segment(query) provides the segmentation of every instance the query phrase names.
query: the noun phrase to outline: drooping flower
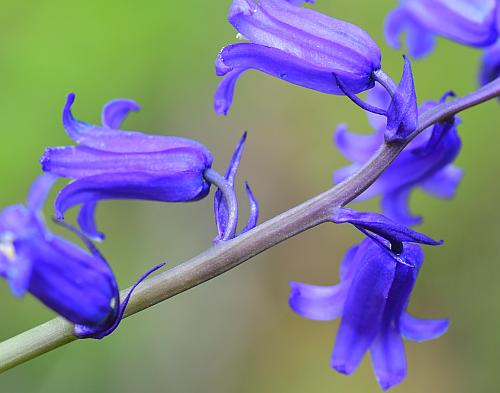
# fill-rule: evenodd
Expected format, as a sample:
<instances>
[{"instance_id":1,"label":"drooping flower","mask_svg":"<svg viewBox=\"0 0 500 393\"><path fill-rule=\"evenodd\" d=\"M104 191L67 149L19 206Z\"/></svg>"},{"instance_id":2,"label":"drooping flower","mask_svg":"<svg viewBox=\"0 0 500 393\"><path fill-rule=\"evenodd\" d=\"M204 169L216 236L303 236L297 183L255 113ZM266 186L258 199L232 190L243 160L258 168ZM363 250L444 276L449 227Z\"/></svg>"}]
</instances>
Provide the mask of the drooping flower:
<instances>
[{"instance_id":1,"label":"drooping flower","mask_svg":"<svg viewBox=\"0 0 500 393\"><path fill-rule=\"evenodd\" d=\"M215 111L219 114L227 114L232 102L236 82L240 75L249 69L255 69L297 85L330 94L344 95L346 90L352 95L374 87L373 72L381 68L381 56L379 48L370 36L360 28L347 22L329 17L316 11L298 6L301 1L272 0L233 0L228 17L229 21L241 35L248 39L251 43L240 43L227 46L221 50L216 61L216 74L223 77L215 93Z\"/></svg>"},{"instance_id":2,"label":"drooping flower","mask_svg":"<svg viewBox=\"0 0 500 393\"><path fill-rule=\"evenodd\" d=\"M448 320L423 320L415 318L405 311L424 257L420 246L406 243L400 256L406 263L399 263L371 239L366 239L348 251L340 268L340 284L332 286L315 286L292 281L289 303L293 311L304 317L315 320L331 320L342 317L331 359L331 367L341 373L349 375L356 370L366 352L370 351L375 375L381 387L386 390L402 382L406 374L406 361L403 338L419 342L436 338L445 333L448 327Z\"/></svg>"},{"instance_id":3,"label":"drooping flower","mask_svg":"<svg viewBox=\"0 0 500 393\"><path fill-rule=\"evenodd\" d=\"M481 85L484 85L495 80L500 77L500 39L496 44L491 46L484 50L481 67L479 75L479 80ZM500 11L500 5L499 8Z\"/></svg>"},{"instance_id":4,"label":"drooping flower","mask_svg":"<svg viewBox=\"0 0 500 393\"><path fill-rule=\"evenodd\" d=\"M407 46L411 56L416 58L424 56L430 53L434 47L436 34L466 45L477 47L485 47L493 44L498 36L496 15L497 5L497 0L400 0L400 6L391 12L387 17L385 33L388 44L397 49L400 45L400 35L404 30L407 35Z\"/></svg>"},{"instance_id":5,"label":"drooping flower","mask_svg":"<svg viewBox=\"0 0 500 393\"><path fill-rule=\"evenodd\" d=\"M213 243L218 243L223 239L228 223L232 220L237 220L238 215L237 208L237 203L235 203L232 212L228 205L222 191L218 190L214 195L214 213L218 234ZM245 132L237 145L226 172L225 177L228 186L234 189L234 182L242 155L244 145L246 141L247 133ZM257 225L259 213L259 208L258 203L247 181L245 183L245 188L249 202L249 216L247 224L240 233L240 235L252 229ZM236 236L235 232L232 237Z\"/></svg>"},{"instance_id":6,"label":"drooping flower","mask_svg":"<svg viewBox=\"0 0 500 393\"><path fill-rule=\"evenodd\" d=\"M89 247L90 252L85 251L72 243L52 233L46 228L41 211L43 203L56 177L46 174L39 177L34 183L29 194L27 205L15 205L5 208L0 214L0 275L7 280L14 295L19 296L29 292L47 306L75 325L74 334L82 338L102 338L115 330L122 318L132 291L121 304L117 283L110 266L94 246L83 237ZM163 265L159 265L141 278L138 283L142 281L146 276Z\"/></svg>"},{"instance_id":7,"label":"drooping flower","mask_svg":"<svg viewBox=\"0 0 500 393\"><path fill-rule=\"evenodd\" d=\"M102 126L93 125L76 120L71 113L71 107L75 98L74 94L69 94L63 113L63 124L69 136L78 143L78 146L55 147L47 148L40 160L44 171L63 177L75 179L60 192L55 201L56 216L61 220L65 211L78 204L82 205L78 220L83 232L92 238L102 238L95 225L94 214L97 201L105 199L139 199L169 202L183 202L199 200L208 194L210 186L203 173L211 167L213 159L207 148L193 140L171 136L149 135L138 132L118 130L119 126L129 112L139 110L138 104L130 100L114 100L105 105L102 112Z\"/></svg>"},{"instance_id":8,"label":"drooping flower","mask_svg":"<svg viewBox=\"0 0 500 393\"><path fill-rule=\"evenodd\" d=\"M417 187L439 198L452 198L463 175L462 170L452 164L460 151L461 143L457 130L459 119L455 118L435 125L425 130L413 140L409 144L386 170L357 200L382 195L382 208L385 215L405 225L413 225L419 223L421 219L412 215L408 207L408 201L411 191ZM375 129L374 134L362 135L351 133L345 125L340 125L335 134L335 143L344 156L353 162L350 166L340 169L334 173L334 183L340 183L360 168L375 152L383 142L386 123L383 118L372 114L369 118L372 125ZM377 88L370 92L371 101L376 101L379 106L386 107L391 98L381 89ZM426 102L418 109L422 113L436 105L432 102ZM446 94L442 100L446 99Z\"/></svg>"}]
</instances>

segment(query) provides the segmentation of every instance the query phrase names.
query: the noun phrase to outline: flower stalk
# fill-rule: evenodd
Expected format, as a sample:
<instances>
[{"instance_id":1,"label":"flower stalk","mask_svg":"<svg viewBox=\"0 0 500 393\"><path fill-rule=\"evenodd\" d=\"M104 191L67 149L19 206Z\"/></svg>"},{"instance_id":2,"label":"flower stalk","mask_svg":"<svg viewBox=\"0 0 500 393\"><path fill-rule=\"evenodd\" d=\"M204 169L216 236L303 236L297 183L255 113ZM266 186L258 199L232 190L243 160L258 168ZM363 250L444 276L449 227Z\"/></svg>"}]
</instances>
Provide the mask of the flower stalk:
<instances>
[{"instance_id":1,"label":"flower stalk","mask_svg":"<svg viewBox=\"0 0 500 393\"><path fill-rule=\"evenodd\" d=\"M220 275L285 240L324 222L329 222L335 209L345 206L370 186L384 171L412 139L428 127L451 117L457 113L486 101L500 96L500 77L496 80L465 96L437 105L420 116L417 129L411 133L407 139L384 143L360 169L344 182L265 222L229 241L220 243L176 267L145 280L136 290L130 300L124 314L127 317L141 311ZM77 339L73 334L73 325L59 317L0 343L0 373ZM129 288L121 292L122 299L128 294Z\"/></svg>"}]
</instances>

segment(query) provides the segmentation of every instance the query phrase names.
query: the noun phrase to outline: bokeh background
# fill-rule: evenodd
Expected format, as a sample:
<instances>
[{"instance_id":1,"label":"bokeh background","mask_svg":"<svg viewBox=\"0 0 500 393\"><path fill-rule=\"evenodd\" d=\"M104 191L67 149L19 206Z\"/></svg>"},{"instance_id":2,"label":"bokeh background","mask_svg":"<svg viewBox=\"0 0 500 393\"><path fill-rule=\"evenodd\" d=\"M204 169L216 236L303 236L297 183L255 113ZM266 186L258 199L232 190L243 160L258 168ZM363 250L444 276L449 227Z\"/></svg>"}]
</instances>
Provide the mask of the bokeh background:
<instances>
[{"instance_id":1,"label":"bokeh background","mask_svg":"<svg viewBox=\"0 0 500 393\"><path fill-rule=\"evenodd\" d=\"M213 114L212 95L217 82L212 65L219 48L235 40L235 32L225 19L230 1L185 0L181 1L0 1L0 170L2 206L23 201L30 183L40 170L37 160L45 147L71 144L61 125L61 111L67 92L76 92L75 114L84 121L99 122L101 106L110 98L125 97L136 99L144 109L127 120L126 128L195 138L206 144L214 153L216 169L223 171L243 130L250 132L238 182L241 189L248 178L260 202L263 221L331 187L331 172L347 163L330 141L336 124L346 122L361 133L370 129L363 113L344 98L325 95L288 84L253 71L240 80L233 107L227 119ZM214 392L378 392L368 356L355 374L347 378L329 369L329 357L339 322L313 322L294 315L287 306L289 280L328 285L338 281L338 265L345 250L362 237L350 227L324 225L283 243L226 274L126 320L114 334L103 341L78 341L0 375L1 392ZM409 369L406 381L393 392L485 392L498 391L500 355L500 242L499 131L498 103L491 102L462 114L463 151L458 161L466 175L454 201L437 200L417 191L410 202L414 211L425 214L425 223L420 229L447 242L440 248L426 248L426 260L409 308L420 317L449 317L452 322L449 333L435 342L406 344ZM193 204L167 204L140 202L103 202L98 211L98 223L108 236L101 248L114 268L121 287L127 287L150 266L164 260L172 267L209 247L216 232L211 211L212 198ZM435 99L450 88L461 95L474 89L480 52L441 39L433 56L413 64L419 99ZM397 1L340 0L316 2L318 10L363 26L382 47L384 70L398 80L402 67L401 53L387 48L382 31L384 17ZM0 285L0 339L5 339L55 316L32 298L13 299L4 281ZM376 209L377 201L370 201L360 208Z\"/></svg>"}]
</instances>

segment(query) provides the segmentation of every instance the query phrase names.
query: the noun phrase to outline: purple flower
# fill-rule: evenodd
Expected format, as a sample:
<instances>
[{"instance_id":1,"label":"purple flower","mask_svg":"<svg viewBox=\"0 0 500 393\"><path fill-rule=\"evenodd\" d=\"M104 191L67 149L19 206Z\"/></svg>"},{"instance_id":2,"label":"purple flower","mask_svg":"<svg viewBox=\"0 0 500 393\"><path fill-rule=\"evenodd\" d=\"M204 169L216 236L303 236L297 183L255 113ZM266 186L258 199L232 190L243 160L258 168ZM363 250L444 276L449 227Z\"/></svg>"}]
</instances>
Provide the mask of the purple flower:
<instances>
[{"instance_id":1,"label":"purple flower","mask_svg":"<svg viewBox=\"0 0 500 393\"><path fill-rule=\"evenodd\" d=\"M63 113L63 124L69 136L78 143L78 146L55 147L46 149L40 161L44 171L63 177L75 179L60 192L55 202L56 217L62 220L64 212L75 205L82 204L78 220L82 229L88 236L99 239L103 236L97 231L94 220L94 212L97 201L104 199L139 199L172 202L183 202L199 200L208 194L210 185L204 177L204 172L211 167L213 159L209 151L201 144L193 140L171 136L149 135L137 132L118 130L119 126L129 112L139 110L138 104L130 100L114 100L105 105L102 112L102 126L92 125L76 120L71 113L71 107L75 98L74 94L69 94Z\"/></svg>"},{"instance_id":2,"label":"purple flower","mask_svg":"<svg viewBox=\"0 0 500 393\"><path fill-rule=\"evenodd\" d=\"M482 64L479 76L480 84L484 85L500 77L500 39L496 44L489 47L485 50L483 55Z\"/></svg>"},{"instance_id":3,"label":"purple flower","mask_svg":"<svg viewBox=\"0 0 500 393\"><path fill-rule=\"evenodd\" d=\"M420 187L425 191L437 197L444 198L452 198L463 175L462 170L451 164L460 152L461 142L457 132L458 117L426 129L414 139L386 170L358 199L367 199L381 194L383 214L405 225L411 225L419 223L421 219L412 215L408 207L408 199L411 192L415 187ZM374 153L383 142L386 125L385 119L380 116L369 114L370 121L375 130L374 134L364 135L350 133L345 125L339 126L335 134L335 143L345 157L352 161L352 165L334 172L334 183L340 183L360 168ZM377 88L370 92L370 99L377 102L379 106L387 106L390 99L385 91ZM426 102L419 109L421 113L437 105L432 102Z\"/></svg>"},{"instance_id":4,"label":"purple flower","mask_svg":"<svg viewBox=\"0 0 500 393\"><path fill-rule=\"evenodd\" d=\"M116 280L110 267L93 245L84 238L91 252L87 252L62 238L49 232L44 223L41 210L44 201L56 177L51 175L42 175L34 183L29 194L27 205L15 205L5 208L0 214L0 275L7 280L14 295L19 296L29 292L50 308L68 320L75 324L75 334L80 337L102 338L115 330L121 320L130 295L120 304L120 296ZM141 278L139 282L153 271L162 266L161 264Z\"/></svg>"},{"instance_id":5,"label":"purple flower","mask_svg":"<svg viewBox=\"0 0 500 393\"><path fill-rule=\"evenodd\" d=\"M422 250L418 245L405 243L401 257L406 263L399 263L369 238L348 250L340 269L340 284L333 286L316 286L292 281L289 303L293 311L306 318L317 320L332 320L341 316L341 322L331 359L331 366L339 372L349 375L356 370L366 352L370 350L375 375L382 389L386 390L400 383L406 375L406 362L403 338L419 342L436 338L445 333L448 327L448 320L423 320L414 318L405 311L424 257Z\"/></svg>"},{"instance_id":6,"label":"purple flower","mask_svg":"<svg viewBox=\"0 0 500 393\"><path fill-rule=\"evenodd\" d=\"M241 35L251 42L228 45L221 50L216 61L216 72L218 76L224 76L215 93L215 111L219 114L227 114L232 102L236 82L240 75L249 69L255 69L297 85L330 94L342 95L346 89L352 95L368 89L374 86L373 72L380 69L381 54L377 45L367 33L358 27L347 22L331 18L316 11L298 6L299 1L273 0L233 0L228 17L229 21ZM345 87L340 87L339 82Z\"/></svg>"},{"instance_id":7,"label":"purple flower","mask_svg":"<svg viewBox=\"0 0 500 393\"><path fill-rule=\"evenodd\" d=\"M424 56L431 52L435 43L435 36L439 35L466 45L478 47L485 47L494 43L498 36L496 21L497 0L400 0L400 6L390 13L387 19L385 32L388 43L395 48L400 48L400 35L404 30L407 35L407 46L411 55L416 58Z\"/></svg>"}]
</instances>

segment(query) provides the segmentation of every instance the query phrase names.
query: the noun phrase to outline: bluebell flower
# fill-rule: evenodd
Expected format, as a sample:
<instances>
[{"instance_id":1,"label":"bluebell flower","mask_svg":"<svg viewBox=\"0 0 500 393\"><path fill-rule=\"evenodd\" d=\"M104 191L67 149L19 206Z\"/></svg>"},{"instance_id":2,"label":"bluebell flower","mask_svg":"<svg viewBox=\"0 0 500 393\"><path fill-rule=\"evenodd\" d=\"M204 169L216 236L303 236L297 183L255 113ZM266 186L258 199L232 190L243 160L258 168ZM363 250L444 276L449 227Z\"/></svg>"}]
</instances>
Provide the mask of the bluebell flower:
<instances>
[{"instance_id":1,"label":"bluebell flower","mask_svg":"<svg viewBox=\"0 0 500 393\"><path fill-rule=\"evenodd\" d=\"M441 198L452 198L463 175L462 170L452 164L460 151L461 143L457 130L460 120L456 117L426 129L413 140L409 144L386 170L357 200L364 199L380 195L383 213L387 216L405 225L414 225L421 221L420 217L413 216L409 210L408 201L411 191L417 187L434 196ZM345 125L340 125L335 134L335 143L344 156L352 161L352 165L334 172L334 183L340 183L359 169L375 152L383 142L386 129L386 120L382 117L370 113L370 122L375 130L373 134L362 135L351 133ZM370 93L369 102L375 102L382 107L386 107L391 99L382 88L375 88ZM436 105L434 102L426 102L418 109L422 113ZM442 100L446 99L446 94Z\"/></svg>"},{"instance_id":2,"label":"bluebell flower","mask_svg":"<svg viewBox=\"0 0 500 393\"><path fill-rule=\"evenodd\" d=\"M211 167L213 159L208 149L198 142L189 139L170 136L150 135L137 132L119 130L120 125L128 113L139 109L138 105L130 100L114 100L105 105L102 114L102 126L93 125L76 120L71 113L71 107L75 98L74 94L69 94L63 113L63 123L67 133L79 146L72 146L47 148L40 160L43 171L75 180L62 189L55 201L55 211L57 218L62 219L65 211L78 204L82 205L78 220L81 228L88 236L99 239L103 236L97 231L94 219L94 212L98 201L105 199L139 199L170 202L183 202L199 200L208 194L210 186L204 176L204 172Z\"/></svg>"},{"instance_id":3,"label":"bluebell flower","mask_svg":"<svg viewBox=\"0 0 500 393\"><path fill-rule=\"evenodd\" d=\"M218 243L224 239L224 234L226 233L228 224L231 220L231 215L235 217L236 221L235 227L236 227L238 214L237 209L237 203L232 207L233 211L228 207L227 200L224 196L222 190L218 189L214 195L214 213L218 234L213 243ZM234 183L243 151L244 145L248 134L245 132L237 145L229 165L225 174L225 179L228 185L234 190ZM252 229L257 225L259 213L259 205L247 181L245 183L245 188L249 202L249 217L246 225L239 234L242 234ZM236 233L232 233L231 238L236 237Z\"/></svg>"},{"instance_id":4,"label":"bluebell flower","mask_svg":"<svg viewBox=\"0 0 500 393\"><path fill-rule=\"evenodd\" d=\"M344 21L328 17L316 11L298 6L301 1L272 0L233 0L228 17L229 21L241 35L251 42L228 45L220 51L216 61L216 74L224 77L215 92L214 107L217 114L227 114L232 102L236 81L246 70L255 69L294 84L329 94L344 95L346 90L352 95L374 87L373 72L381 68L381 54L377 45L369 35L359 27Z\"/></svg>"},{"instance_id":5,"label":"bluebell flower","mask_svg":"<svg viewBox=\"0 0 500 393\"><path fill-rule=\"evenodd\" d=\"M27 206L19 204L7 207L0 214L0 276L7 280L14 295L19 296L29 292L47 306L75 325L74 334L82 338L102 338L115 330L122 318L131 293L120 303L120 296L117 283L110 266L94 246L83 237L89 247L90 252L85 251L77 246L52 233L46 228L41 211L43 203L56 177L46 174L38 178L34 183L29 194ZM143 276L138 283L153 271L162 266L161 264Z\"/></svg>"},{"instance_id":6,"label":"bluebell flower","mask_svg":"<svg viewBox=\"0 0 500 393\"><path fill-rule=\"evenodd\" d=\"M485 49L483 54L482 63L479 75L479 80L481 85L484 85L500 77L500 39L496 44L489 47Z\"/></svg>"},{"instance_id":7,"label":"bluebell flower","mask_svg":"<svg viewBox=\"0 0 500 393\"><path fill-rule=\"evenodd\" d=\"M493 44L498 36L496 13L498 0L400 0L400 6L390 13L387 18L385 32L388 43L395 48L400 48L400 36L405 30L407 38L407 45L410 55L416 58L425 56L431 52L435 44L435 36L439 35L466 45L477 47L485 47Z\"/></svg>"},{"instance_id":8,"label":"bluebell flower","mask_svg":"<svg viewBox=\"0 0 500 393\"><path fill-rule=\"evenodd\" d=\"M416 318L407 313L406 308L424 257L419 245L405 243L401 257L406 263L399 263L369 238L351 248L345 256L340 269L340 284L332 286L315 286L292 281L289 303L294 312L309 319L326 321L342 317L330 363L333 368L341 373L349 375L356 370L366 352L370 350L374 372L381 387L385 390L397 385L405 378L407 366L403 338L419 342L436 338L445 333L448 327L448 320L424 320Z\"/></svg>"}]
</instances>

